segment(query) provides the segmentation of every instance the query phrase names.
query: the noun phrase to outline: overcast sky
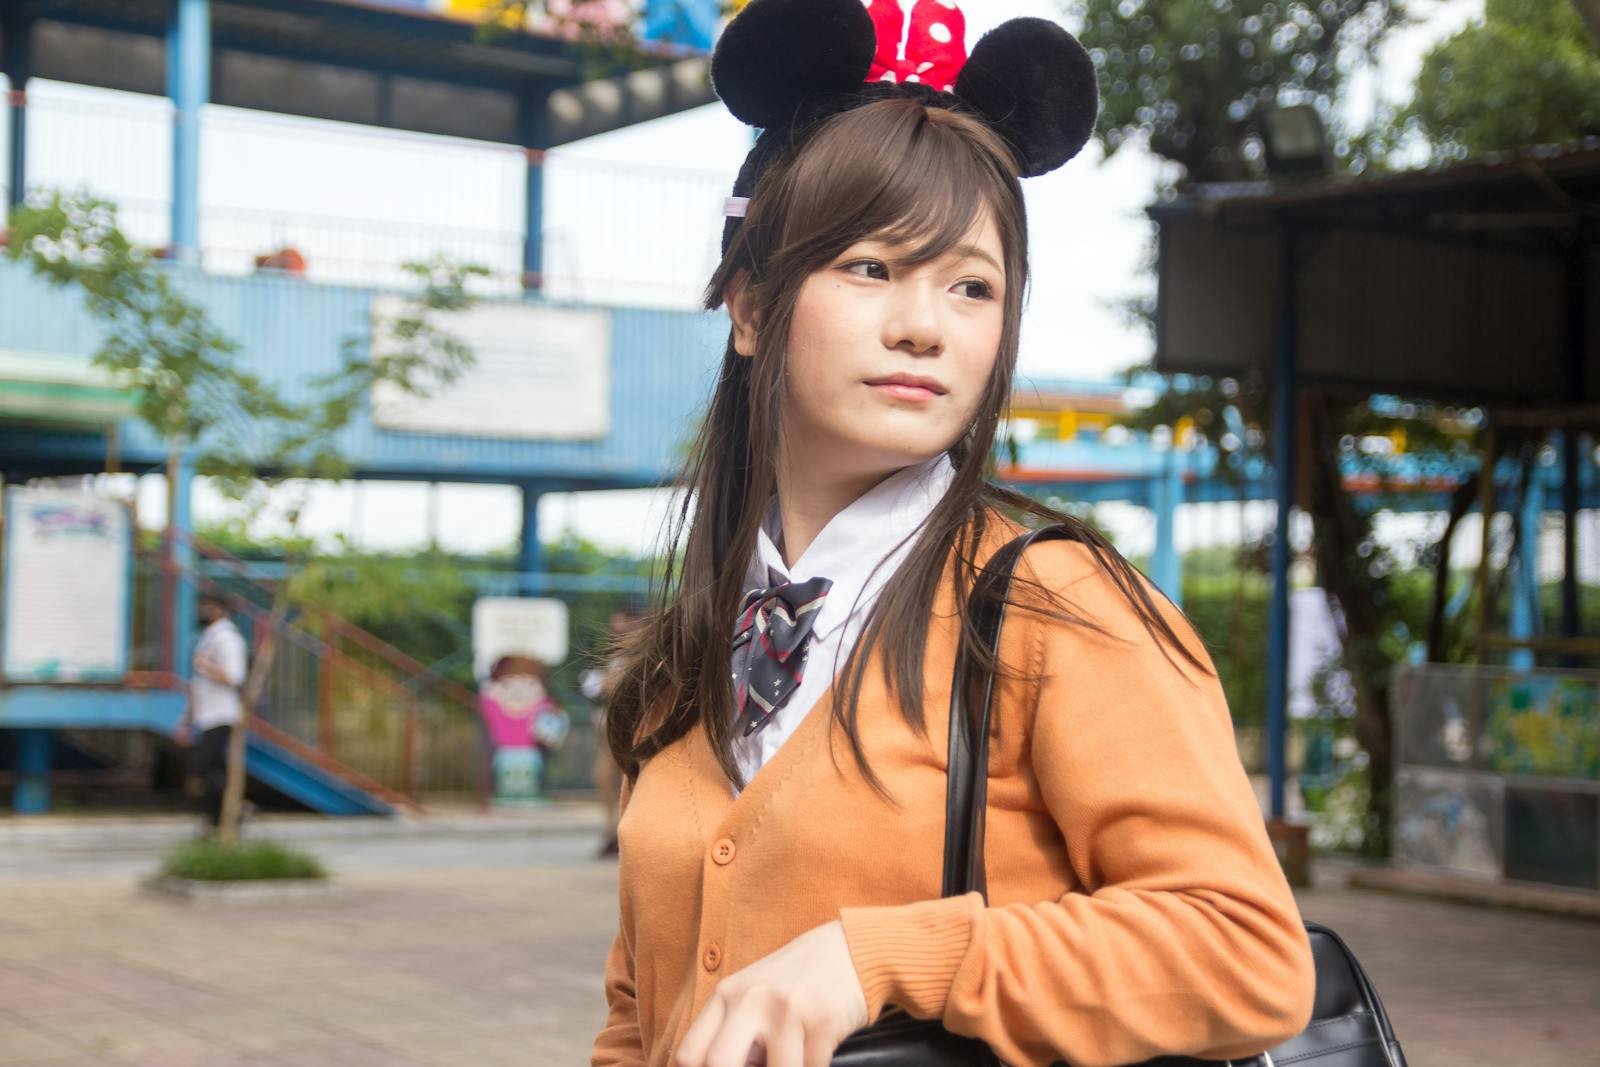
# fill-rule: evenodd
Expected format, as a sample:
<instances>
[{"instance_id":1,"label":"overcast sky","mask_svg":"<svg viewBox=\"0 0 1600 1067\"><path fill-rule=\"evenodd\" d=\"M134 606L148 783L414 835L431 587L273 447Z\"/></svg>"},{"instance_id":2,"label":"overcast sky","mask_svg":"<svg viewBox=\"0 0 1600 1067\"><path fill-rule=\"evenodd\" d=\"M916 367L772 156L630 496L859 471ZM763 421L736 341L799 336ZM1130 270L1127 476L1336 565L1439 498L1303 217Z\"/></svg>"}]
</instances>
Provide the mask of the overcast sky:
<instances>
[{"instance_id":1,"label":"overcast sky","mask_svg":"<svg viewBox=\"0 0 1600 1067\"><path fill-rule=\"evenodd\" d=\"M514 150L210 107L204 127L202 201L217 217L202 242L232 245L241 266L271 238L309 245L314 272L388 248L394 234L452 235L465 253L514 268L522 215L521 157ZM547 269L586 280L565 295L688 306L715 261L719 203L750 143L750 131L717 104L561 148L551 155L547 193ZM1023 325L1022 374L1102 379L1149 356L1149 339L1108 305L1151 286L1143 270L1151 230L1142 212L1158 177L1154 158L1134 148L1102 162L1094 145L1057 172L1024 181L1030 220L1033 286ZM125 202L128 227L155 240L164 236L171 122L164 101L35 82L30 91L30 182L91 186ZM418 485L335 487L317 497L306 521L319 534L347 531L369 547L401 548L420 543L428 524L428 498ZM1377 70L1360 71L1351 85L1347 116L1360 122L1379 100L1404 100L1427 47L1482 13L1482 0L1420 0L1418 25L1390 37ZM643 549L654 495L639 492L548 497L540 522L545 540L569 529L618 549ZM519 514L514 492L496 488L451 486L437 500L438 531L445 546L474 551L505 544L515 536ZM1055 0L963 0L969 46L1006 18L1024 15L1060 18ZM613 217L640 201L637 168L673 168L656 184L679 198L653 215ZM1117 529L1134 552L1147 540L1148 522L1130 508ZM141 490L141 513L159 516L161 487L153 480ZM202 492L195 508L202 519L220 514L217 498ZM334 220L319 235L299 236L306 217ZM600 162L634 164L632 177L612 178ZM1183 542L1201 537L1192 521Z\"/></svg>"}]
</instances>

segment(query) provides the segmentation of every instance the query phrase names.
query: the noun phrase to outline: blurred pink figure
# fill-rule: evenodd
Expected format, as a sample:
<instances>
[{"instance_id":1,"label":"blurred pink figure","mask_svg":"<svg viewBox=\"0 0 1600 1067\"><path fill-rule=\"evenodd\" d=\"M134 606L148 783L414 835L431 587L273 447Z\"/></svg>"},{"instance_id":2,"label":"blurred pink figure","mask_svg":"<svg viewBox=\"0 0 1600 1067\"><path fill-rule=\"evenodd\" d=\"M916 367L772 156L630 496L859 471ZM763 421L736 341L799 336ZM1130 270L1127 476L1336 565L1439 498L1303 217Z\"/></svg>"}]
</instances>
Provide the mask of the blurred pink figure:
<instances>
[{"instance_id":1,"label":"blurred pink figure","mask_svg":"<svg viewBox=\"0 0 1600 1067\"><path fill-rule=\"evenodd\" d=\"M568 39L577 38L585 29L607 38L623 34L630 30L636 14L632 5L625 0L548 0L545 6L549 17L544 28Z\"/></svg>"}]
</instances>

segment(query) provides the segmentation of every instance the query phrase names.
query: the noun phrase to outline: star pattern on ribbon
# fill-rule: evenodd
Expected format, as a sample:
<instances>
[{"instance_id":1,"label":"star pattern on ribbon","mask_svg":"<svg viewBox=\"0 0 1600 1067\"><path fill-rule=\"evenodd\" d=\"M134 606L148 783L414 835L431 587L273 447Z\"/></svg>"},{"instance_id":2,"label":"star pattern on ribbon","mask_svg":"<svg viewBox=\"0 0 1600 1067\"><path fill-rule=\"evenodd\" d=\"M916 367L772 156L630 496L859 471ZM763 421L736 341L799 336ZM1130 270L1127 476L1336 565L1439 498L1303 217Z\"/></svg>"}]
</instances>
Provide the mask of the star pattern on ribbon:
<instances>
[{"instance_id":1,"label":"star pattern on ribbon","mask_svg":"<svg viewBox=\"0 0 1600 1067\"><path fill-rule=\"evenodd\" d=\"M770 565L767 569L768 587L747 591L734 630L732 654L732 678L738 721L743 724L743 736L749 736L765 725L793 693L803 680L809 642L819 610L833 582L821 576L802 582L790 582Z\"/></svg>"}]
</instances>

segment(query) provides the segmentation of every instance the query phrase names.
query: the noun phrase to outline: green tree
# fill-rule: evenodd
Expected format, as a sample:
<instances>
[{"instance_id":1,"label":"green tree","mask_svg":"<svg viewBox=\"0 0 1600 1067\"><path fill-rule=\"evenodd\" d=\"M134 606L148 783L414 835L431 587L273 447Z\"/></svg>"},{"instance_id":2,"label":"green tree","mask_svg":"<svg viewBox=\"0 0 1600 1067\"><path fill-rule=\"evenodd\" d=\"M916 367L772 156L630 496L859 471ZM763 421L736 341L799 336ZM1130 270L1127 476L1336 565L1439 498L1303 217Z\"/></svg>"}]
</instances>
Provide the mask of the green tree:
<instances>
[{"instance_id":1,"label":"green tree","mask_svg":"<svg viewBox=\"0 0 1600 1067\"><path fill-rule=\"evenodd\" d=\"M472 362L471 350L435 322L434 313L462 310L473 302L466 283L487 270L442 259L405 266L419 280L421 291L401 316L382 326L383 341L374 351L364 336L346 339L337 368L286 391L276 388L240 363L238 343L214 327L204 309L181 291L175 276L119 231L115 205L87 193L53 192L35 196L11 214L6 254L57 286L79 288L91 315L101 324L103 339L91 361L140 394L138 416L167 442L174 463L185 450L196 449L196 472L210 476L223 493L258 510L292 484L302 495L290 494L286 514L294 541L310 480L345 478L350 468L338 450L339 438L380 382L420 395L456 379ZM235 841L244 784L244 729L236 729L228 752L228 781L219 836L224 845ZM270 672L274 647L270 640L261 645L242 692L246 710L256 705ZM275 594L269 636L288 613L292 582L281 582Z\"/></svg>"},{"instance_id":2,"label":"green tree","mask_svg":"<svg viewBox=\"0 0 1600 1067\"><path fill-rule=\"evenodd\" d=\"M1557 0L1486 0L1483 21L1466 27L1427 52L1417 78L1412 102L1397 117L1401 132L1416 132L1426 139L1434 162L1446 162L1486 153L1541 144L1558 144L1586 136L1600 135L1600 48L1573 4Z\"/></svg>"},{"instance_id":3,"label":"green tree","mask_svg":"<svg viewBox=\"0 0 1600 1067\"><path fill-rule=\"evenodd\" d=\"M1070 0L1066 10L1081 23L1081 39L1097 65L1103 104L1097 132L1109 156L1131 141L1146 143L1153 153L1182 166L1186 182L1233 181L1264 176L1257 124L1262 110L1276 104L1313 104L1329 124L1352 58L1372 54L1385 33L1406 18L1405 0ZM1346 143L1340 153L1359 166L1359 152Z\"/></svg>"}]
</instances>

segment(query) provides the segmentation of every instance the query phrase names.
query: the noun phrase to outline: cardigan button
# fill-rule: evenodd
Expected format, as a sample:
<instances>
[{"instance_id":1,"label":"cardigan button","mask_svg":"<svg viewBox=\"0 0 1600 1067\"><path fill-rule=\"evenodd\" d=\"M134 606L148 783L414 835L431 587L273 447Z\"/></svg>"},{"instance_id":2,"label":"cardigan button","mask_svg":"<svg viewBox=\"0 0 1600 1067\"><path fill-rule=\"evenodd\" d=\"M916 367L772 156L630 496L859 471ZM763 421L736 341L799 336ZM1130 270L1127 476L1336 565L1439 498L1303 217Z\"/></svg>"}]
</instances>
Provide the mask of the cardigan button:
<instances>
[{"instance_id":1,"label":"cardigan button","mask_svg":"<svg viewBox=\"0 0 1600 1067\"><path fill-rule=\"evenodd\" d=\"M704 965L706 970L711 971L716 971L720 965L722 958L722 954L720 949L716 944L712 944L706 950L704 956Z\"/></svg>"},{"instance_id":2,"label":"cardigan button","mask_svg":"<svg viewBox=\"0 0 1600 1067\"><path fill-rule=\"evenodd\" d=\"M736 852L736 847L733 839L724 837L715 842L712 851L712 858L717 865L727 865L734 859Z\"/></svg>"}]
</instances>

